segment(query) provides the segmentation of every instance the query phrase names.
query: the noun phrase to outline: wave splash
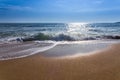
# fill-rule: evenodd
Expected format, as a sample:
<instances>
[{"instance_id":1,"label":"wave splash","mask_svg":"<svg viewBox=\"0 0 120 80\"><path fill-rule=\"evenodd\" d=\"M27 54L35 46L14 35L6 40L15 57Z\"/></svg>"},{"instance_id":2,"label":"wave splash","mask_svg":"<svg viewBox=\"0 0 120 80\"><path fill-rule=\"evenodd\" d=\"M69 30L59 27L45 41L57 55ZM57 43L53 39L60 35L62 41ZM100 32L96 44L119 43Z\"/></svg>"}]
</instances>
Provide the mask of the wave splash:
<instances>
[{"instance_id":1,"label":"wave splash","mask_svg":"<svg viewBox=\"0 0 120 80\"><path fill-rule=\"evenodd\" d=\"M41 40L47 40L60 41L73 41L86 40L96 40L109 39L120 39L120 36L118 35L104 35L98 36L94 36L88 37L90 36L86 37L78 38L78 37L71 35L73 36L65 34L60 34L55 36L43 34L44 33L40 33L38 34L27 38L23 38L23 41L28 41Z\"/></svg>"},{"instance_id":2,"label":"wave splash","mask_svg":"<svg viewBox=\"0 0 120 80\"><path fill-rule=\"evenodd\" d=\"M120 36L118 35L107 35L93 36L79 37L81 35L78 35L78 37L75 35L76 36L72 35L73 36L65 34L53 35L48 35L43 33L39 33L37 34L32 36L26 37L15 37L11 38L3 39L0 40L0 44L4 43L8 43L12 42L10 43L15 42L22 42L37 41L77 41L92 40L110 40L108 39L113 40L114 39L115 40L119 40L120 38Z\"/></svg>"},{"instance_id":3,"label":"wave splash","mask_svg":"<svg viewBox=\"0 0 120 80\"><path fill-rule=\"evenodd\" d=\"M14 23L8 24L6 23L2 24L1 22L0 27L0 42L4 41L8 42L6 41L15 41L17 39L18 41L18 38L22 38L22 40L26 42L26 41L43 40L62 41L70 41L89 40L93 40L110 39L120 39L120 23L90 23L92 24L84 23L85 24L79 23Z\"/></svg>"}]
</instances>

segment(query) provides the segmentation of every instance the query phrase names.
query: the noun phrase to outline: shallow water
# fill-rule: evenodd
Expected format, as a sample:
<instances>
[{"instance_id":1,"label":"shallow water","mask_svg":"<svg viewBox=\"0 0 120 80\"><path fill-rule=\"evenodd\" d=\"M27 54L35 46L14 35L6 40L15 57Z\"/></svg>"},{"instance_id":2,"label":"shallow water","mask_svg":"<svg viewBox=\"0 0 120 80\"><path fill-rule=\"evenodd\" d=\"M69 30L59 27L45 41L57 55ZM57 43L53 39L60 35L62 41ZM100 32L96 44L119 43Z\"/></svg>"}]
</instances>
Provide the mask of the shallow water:
<instances>
[{"instance_id":1,"label":"shallow water","mask_svg":"<svg viewBox=\"0 0 120 80\"><path fill-rule=\"evenodd\" d=\"M95 40L97 41L76 41L70 42L64 41L66 42L60 42L46 41L42 41L28 42L18 43L14 43L10 44L12 43L1 44L0 47L0 60L6 60L20 58L29 56L37 54L40 54L41 56L48 57L59 57L72 56L80 54L85 55L83 54L88 54L92 52L103 50L105 49L112 44L119 43L120 43L120 40L116 40L115 42L115 40L111 41L112 40L106 41L101 41Z\"/></svg>"},{"instance_id":2,"label":"shallow water","mask_svg":"<svg viewBox=\"0 0 120 80\"><path fill-rule=\"evenodd\" d=\"M99 51L107 49L111 45L117 43L115 44L120 43L120 40L114 41L99 41L95 40L97 41L86 41L74 42L70 42L69 44L69 42L58 44L60 45L57 45L51 49L48 50L43 52L43 53L40 54L46 57L66 57L69 56L67 57L71 56L70 57L78 55L81 56L79 55L84 55L96 52L100 52Z\"/></svg>"},{"instance_id":3,"label":"shallow water","mask_svg":"<svg viewBox=\"0 0 120 80\"><path fill-rule=\"evenodd\" d=\"M28 56L41 52L45 51L54 47L56 44L52 42L28 42L26 43L19 43L5 44L1 44L0 47L0 60L6 60L11 59L20 58Z\"/></svg>"}]
</instances>

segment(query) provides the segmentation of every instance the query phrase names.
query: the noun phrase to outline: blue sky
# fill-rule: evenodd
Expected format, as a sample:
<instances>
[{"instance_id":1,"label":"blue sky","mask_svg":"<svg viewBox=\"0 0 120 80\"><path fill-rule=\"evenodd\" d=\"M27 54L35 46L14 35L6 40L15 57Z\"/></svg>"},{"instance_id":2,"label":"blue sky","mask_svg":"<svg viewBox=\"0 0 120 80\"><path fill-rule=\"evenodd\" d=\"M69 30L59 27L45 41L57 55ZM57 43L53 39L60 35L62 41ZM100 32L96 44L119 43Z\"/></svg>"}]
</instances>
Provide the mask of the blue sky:
<instances>
[{"instance_id":1,"label":"blue sky","mask_svg":"<svg viewBox=\"0 0 120 80\"><path fill-rule=\"evenodd\" d=\"M120 21L120 0L0 0L0 22L111 22Z\"/></svg>"}]
</instances>

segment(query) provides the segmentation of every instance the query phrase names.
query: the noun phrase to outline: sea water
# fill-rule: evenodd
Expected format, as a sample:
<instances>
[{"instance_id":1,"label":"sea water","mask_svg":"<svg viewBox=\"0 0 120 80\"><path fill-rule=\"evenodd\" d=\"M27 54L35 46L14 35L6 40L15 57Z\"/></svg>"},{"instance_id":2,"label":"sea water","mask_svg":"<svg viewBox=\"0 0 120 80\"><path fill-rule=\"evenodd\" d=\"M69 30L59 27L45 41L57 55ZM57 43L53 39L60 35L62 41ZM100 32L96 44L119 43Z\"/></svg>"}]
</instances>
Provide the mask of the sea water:
<instances>
[{"instance_id":1,"label":"sea water","mask_svg":"<svg viewBox=\"0 0 120 80\"><path fill-rule=\"evenodd\" d=\"M44 54L41 54L41 55L49 57L61 57L65 56L74 55L80 53L82 54L91 52L103 49L112 44L112 43L116 43L120 42L120 23L0 23L0 60L5 60L19 58L25 57L38 53L42 52Z\"/></svg>"},{"instance_id":2,"label":"sea water","mask_svg":"<svg viewBox=\"0 0 120 80\"><path fill-rule=\"evenodd\" d=\"M62 41L71 41L88 40L94 40L111 39L120 39L120 23L0 23L0 41L3 42L1 41L6 41L15 40L17 38L23 38L25 42L26 41L41 40L45 41L44 40Z\"/></svg>"}]
</instances>

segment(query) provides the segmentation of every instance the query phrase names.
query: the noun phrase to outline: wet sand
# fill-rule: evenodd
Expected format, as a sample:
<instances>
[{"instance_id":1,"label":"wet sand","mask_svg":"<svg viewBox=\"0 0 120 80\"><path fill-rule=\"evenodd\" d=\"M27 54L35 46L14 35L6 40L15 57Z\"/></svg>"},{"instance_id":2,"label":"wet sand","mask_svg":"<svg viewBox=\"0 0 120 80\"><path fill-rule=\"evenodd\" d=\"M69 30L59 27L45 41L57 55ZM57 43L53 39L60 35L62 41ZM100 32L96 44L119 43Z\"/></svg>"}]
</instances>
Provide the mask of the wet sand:
<instances>
[{"instance_id":1,"label":"wet sand","mask_svg":"<svg viewBox=\"0 0 120 80\"><path fill-rule=\"evenodd\" d=\"M41 56L41 54L38 54L31 56L19 59L16 59L4 61L0 61L0 80L119 80L120 78L120 44L117 44L110 47L110 48L103 51L99 52L98 53L85 56L80 56L73 58L65 58L59 59L55 58L45 57Z\"/></svg>"}]
</instances>

